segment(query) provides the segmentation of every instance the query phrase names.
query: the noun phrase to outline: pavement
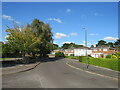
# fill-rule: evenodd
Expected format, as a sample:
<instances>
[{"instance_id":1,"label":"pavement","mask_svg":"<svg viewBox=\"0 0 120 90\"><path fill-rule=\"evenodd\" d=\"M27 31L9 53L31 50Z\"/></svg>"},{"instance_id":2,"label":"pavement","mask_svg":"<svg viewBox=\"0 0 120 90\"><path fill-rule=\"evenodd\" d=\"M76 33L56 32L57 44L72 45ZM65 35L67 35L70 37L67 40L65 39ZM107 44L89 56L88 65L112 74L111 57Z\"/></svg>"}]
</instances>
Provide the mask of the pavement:
<instances>
[{"instance_id":1,"label":"pavement","mask_svg":"<svg viewBox=\"0 0 120 90\"><path fill-rule=\"evenodd\" d=\"M31 69L24 70L19 72L6 74L2 75L2 84L3 88L118 88L118 74L119 72L103 68L96 67L92 66L89 66L88 70L86 67L86 64L79 63L77 60L67 59L66 58L60 59L51 58L51 59L44 60L44 62L35 65L33 69L31 66Z\"/></svg>"},{"instance_id":2,"label":"pavement","mask_svg":"<svg viewBox=\"0 0 120 90\"><path fill-rule=\"evenodd\" d=\"M27 64L20 64L15 66L2 68L2 73L0 75L12 74L13 73L21 72L33 69L38 65L41 63L39 62L35 62L37 63Z\"/></svg>"}]
</instances>

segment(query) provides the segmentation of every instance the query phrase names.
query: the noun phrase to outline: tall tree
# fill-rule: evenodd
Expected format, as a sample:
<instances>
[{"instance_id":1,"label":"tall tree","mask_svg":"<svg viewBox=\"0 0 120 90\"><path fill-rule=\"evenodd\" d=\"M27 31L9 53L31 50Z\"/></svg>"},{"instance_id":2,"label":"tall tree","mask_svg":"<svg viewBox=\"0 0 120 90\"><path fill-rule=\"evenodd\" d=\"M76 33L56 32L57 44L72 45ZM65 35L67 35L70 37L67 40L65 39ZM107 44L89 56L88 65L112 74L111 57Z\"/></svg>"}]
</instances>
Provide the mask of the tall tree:
<instances>
[{"instance_id":1,"label":"tall tree","mask_svg":"<svg viewBox=\"0 0 120 90\"><path fill-rule=\"evenodd\" d=\"M11 28L7 27L9 28L5 31L8 32L9 37L7 37L8 42L6 43L13 49L11 50L21 53L24 57L26 53L31 54L31 52L34 57L36 53L37 54L40 54L40 56L46 56L46 54L47 54L51 51L53 43L52 34L51 30L52 30L49 25L50 24L45 24L45 23L37 19L34 19L32 23L25 26L20 27L16 25L16 26L13 27L15 28Z\"/></svg>"},{"instance_id":2,"label":"tall tree","mask_svg":"<svg viewBox=\"0 0 120 90\"><path fill-rule=\"evenodd\" d=\"M114 43L110 42L109 42L106 44L110 47L114 47Z\"/></svg>"},{"instance_id":3,"label":"tall tree","mask_svg":"<svg viewBox=\"0 0 120 90\"><path fill-rule=\"evenodd\" d=\"M118 52L119 51L120 53L120 39L117 39L117 40L114 44Z\"/></svg>"},{"instance_id":4,"label":"tall tree","mask_svg":"<svg viewBox=\"0 0 120 90\"><path fill-rule=\"evenodd\" d=\"M107 41L102 40L98 41L99 42L95 45L97 46L104 45L108 44L105 42Z\"/></svg>"},{"instance_id":5,"label":"tall tree","mask_svg":"<svg viewBox=\"0 0 120 90\"><path fill-rule=\"evenodd\" d=\"M73 48L84 47L83 45L78 45L74 43L64 43L62 46L63 49Z\"/></svg>"}]
</instances>

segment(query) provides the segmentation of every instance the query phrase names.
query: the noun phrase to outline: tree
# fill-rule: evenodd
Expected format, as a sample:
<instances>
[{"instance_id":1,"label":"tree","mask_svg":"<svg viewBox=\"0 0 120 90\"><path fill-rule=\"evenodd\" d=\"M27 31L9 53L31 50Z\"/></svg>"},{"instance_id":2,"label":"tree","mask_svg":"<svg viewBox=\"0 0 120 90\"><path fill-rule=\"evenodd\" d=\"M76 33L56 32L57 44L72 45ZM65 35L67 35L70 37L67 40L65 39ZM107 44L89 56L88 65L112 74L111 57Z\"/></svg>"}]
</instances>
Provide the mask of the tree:
<instances>
[{"instance_id":1,"label":"tree","mask_svg":"<svg viewBox=\"0 0 120 90\"><path fill-rule=\"evenodd\" d=\"M117 40L114 44L118 52L119 51L120 53L120 39L117 39Z\"/></svg>"},{"instance_id":2,"label":"tree","mask_svg":"<svg viewBox=\"0 0 120 90\"><path fill-rule=\"evenodd\" d=\"M91 48L95 47L93 46L95 45L91 45Z\"/></svg>"},{"instance_id":3,"label":"tree","mask_svg":"<svg viewBox=\"0 0 120 90\"><path fill-rule=\"evenodd\" d=\"M62 46L63 49L67 49L70 48L70 44L66 43L65 42Z\"/></svg>"},{"instance_id":4,"label":"tree","mask_svg":"<svg viewBox=\"0 0 120 90\"><path fill-rule=\"evenodd\" d=\"M108 42L107 45L111 47L114 47L114 43L110 42Z\"/></svg>"},{"instance_id":5,"label":"tree","mask_svg":"<svg viewBox=\"0 0 120 90\"><path fill-rule=\"evenodd\" d=\"M45 56L49 53L50 53L51 50L53 46L53 42L52 35L53 35L51 31L52 30L49 25L50 24L45 24L45 23L37 19L34 19L32 23L25 26L22 26L20 27L16 25L15 24L14 28L11 28L7 27L9 28L5 31L8 32L7 43L8 46L12 48L10 49L14 52L18 52L22 54L24 57L25 55L26 54L33 54L31 55L35 56L35 54L39 54L41 56Z\"/></svg>"},{"instance_id":6,"label":"tree","mask_svg":"<svg viewBox=\"0 0 120 90\"><path fill-rule=\"evenodd\" d=\"M105 42L107 41L101 40L97 42L99 43L97 44L95 45L97 46L104 45L108 44Z\"/></svg>"},{"instance_id":7,"label":"tree","mask_svg":"<svg viewBox=\"0 0 120 90\"><path fill-rule=\"evenodd\" d=\"M53 50L58 49L60 47L56 44L53 44Z\"/></svg>"},{"instance_id":8,"label":"tree","mask_svg":"<svg viewBox=\"0 0 120 90\"><path fill-rule=\"evenodd\" d=\"M73 48L84 47L83 45L78 45L74 43L64 43L62 46L63 49Z\"/></svg>"}]
</instances>

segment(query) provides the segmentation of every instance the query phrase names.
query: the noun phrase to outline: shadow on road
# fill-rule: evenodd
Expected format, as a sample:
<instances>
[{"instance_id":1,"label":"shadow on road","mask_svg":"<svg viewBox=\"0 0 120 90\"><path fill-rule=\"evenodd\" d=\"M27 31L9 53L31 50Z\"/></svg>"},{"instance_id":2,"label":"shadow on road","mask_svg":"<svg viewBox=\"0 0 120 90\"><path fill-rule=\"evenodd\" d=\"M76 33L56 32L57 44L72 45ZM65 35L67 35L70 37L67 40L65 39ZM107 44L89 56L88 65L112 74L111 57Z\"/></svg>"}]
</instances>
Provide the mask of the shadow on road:
<instances>
[{"instance_id":1,"label":"shadow on road","mask_svg":"<svg viewBox=\"0 0 120 90\"><path fill-rule=\"evenodd\" d=\"M64 59L62 58L46 58L48 59L44 59L40 62L46 63L44 62L53 62Z\"/></svg>"},{"instance_id":2,"label":"shadow on road","mask_svg":"<svg viewBox=\"0 0 120 90\"><path fill-rule=\"evenodd\" d=\"M37 62L45 63L46 62L54 62L58 60L61 60L63 58L43 58L41 59L36 59L32 60L28 63L26 64L33 64ZM2 67L3 68L16 66L21 65L25 65L25 64L15 61L2 61L2 66L1 64L0 69Z\"/></svg>"},{"instance_id":3,"label":"shadow on road","mask_svg":"<svg viewBox=\"0 0 120 90\"><path fill-rule=\"evenodd\" d=\"M33 67L32 67L29 69L18 72L19 73L29 71L37 67L40 63L53 62L64 59L62 58L46 58L44 59L43 59L37 62L39 62L39 63Z\"/></svg>"}]
</instances>

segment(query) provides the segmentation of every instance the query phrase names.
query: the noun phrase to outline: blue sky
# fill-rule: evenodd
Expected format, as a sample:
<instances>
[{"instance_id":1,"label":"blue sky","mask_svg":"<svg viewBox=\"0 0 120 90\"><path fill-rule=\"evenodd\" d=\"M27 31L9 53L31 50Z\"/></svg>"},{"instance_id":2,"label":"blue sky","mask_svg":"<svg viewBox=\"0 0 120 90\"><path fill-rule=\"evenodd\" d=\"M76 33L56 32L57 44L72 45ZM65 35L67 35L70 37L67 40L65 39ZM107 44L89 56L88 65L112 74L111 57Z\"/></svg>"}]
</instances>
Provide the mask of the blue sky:
<instances>
[{"instance_id":1,"label":"blue sky","mask_svg":"<svg viewBox=\"0 0 120 90\"><path fill-rule=\"evenodd\" d=\"M77 44L84 44L84 30L81 29L84 27L86 28L88 32L87 37L88 35L88 46L93 45L99 41L97 40L105 40L108 42L114 42L118 36L118 3L116 2L74 2L69 3L69 2L34 2L36 3L30 2L19 2L13 3L15 2L8 3L3 2L2 5L2 15L3 13L2 20L2 28L3 26L2 33L2 40L5 41L6 34L5 30L8 28L4 25L7 25L11 27L13 26L13 21L17 23L19 25L24 25L27 23L31 23L33 19L37 18L38 19L45 22L45 23L49 23L52 29L53 35L54 33L53 39L54 37L54 43L56 43L61 46L63 43L68 42L66 43L73 42Z\"/></svg>"}]
</instances>

